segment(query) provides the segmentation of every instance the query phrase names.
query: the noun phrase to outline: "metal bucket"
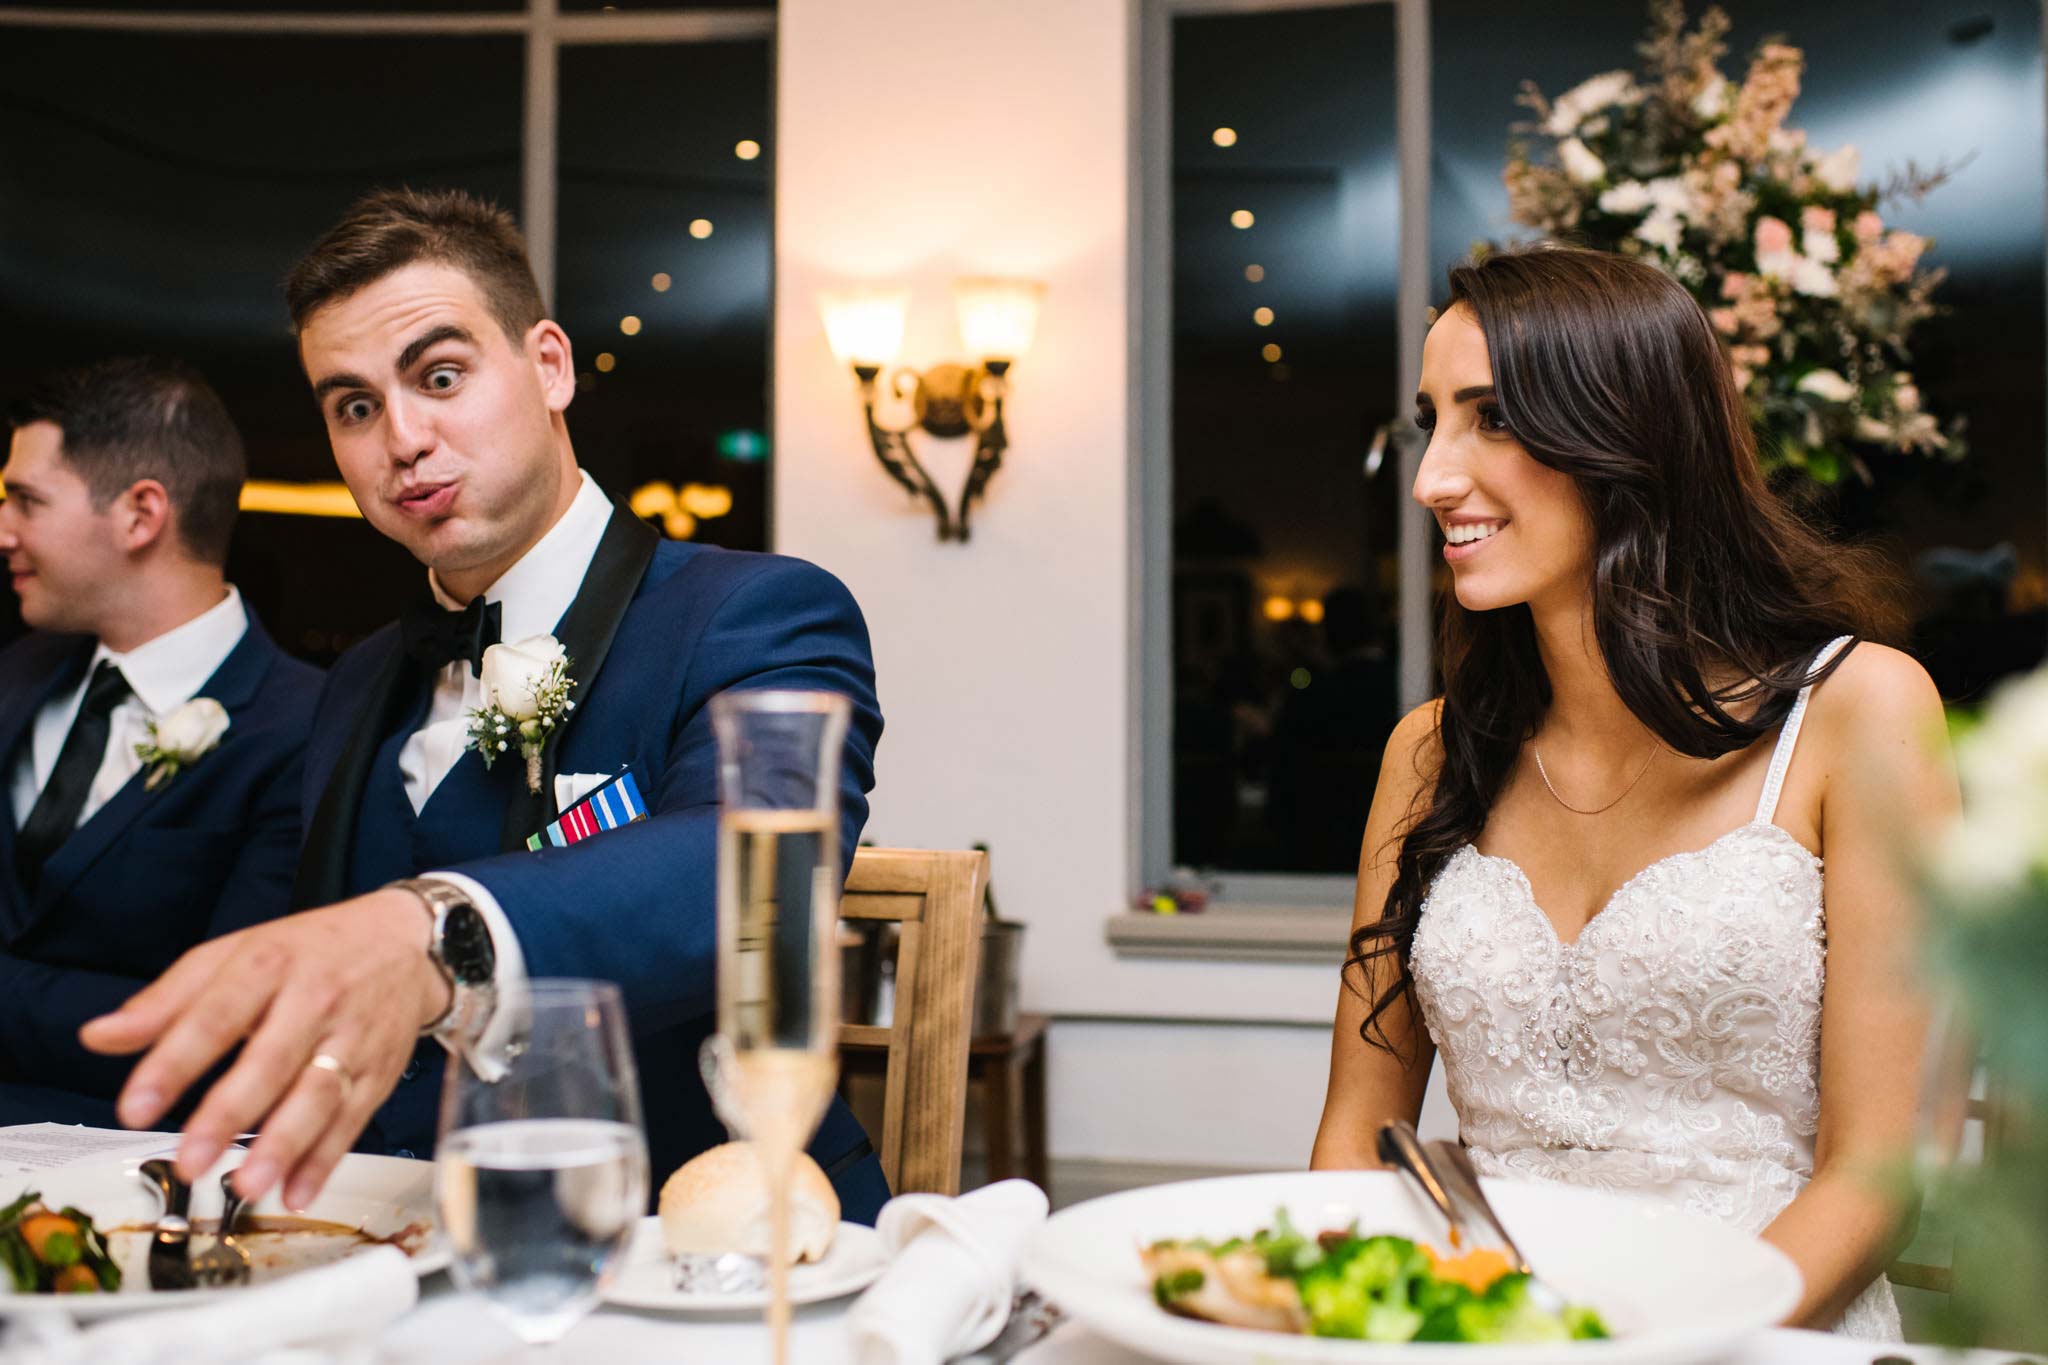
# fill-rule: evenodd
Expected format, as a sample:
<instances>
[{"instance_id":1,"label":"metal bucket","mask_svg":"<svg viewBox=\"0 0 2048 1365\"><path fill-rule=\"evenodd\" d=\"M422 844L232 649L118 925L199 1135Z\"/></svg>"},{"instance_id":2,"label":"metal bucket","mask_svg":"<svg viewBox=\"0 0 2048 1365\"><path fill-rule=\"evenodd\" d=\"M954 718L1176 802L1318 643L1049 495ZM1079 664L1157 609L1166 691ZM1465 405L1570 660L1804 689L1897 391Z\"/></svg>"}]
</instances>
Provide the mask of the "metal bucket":
<instances>
[{"instance_id":1,"label":"metal bucket","mask_svg":"<svg viewBox=\"0 0 2048 1365\"><path fill-rule=\"evenodd\" d=\"M872 920L858 927L843 923L841 933L842 1022L887 1027L892 1021L900 925ZM1023 924L987 918L983 923L974 1005L973 1037L1005 1036L1015 1030L1018 1012Z\"/></svg>"}]
</instances>

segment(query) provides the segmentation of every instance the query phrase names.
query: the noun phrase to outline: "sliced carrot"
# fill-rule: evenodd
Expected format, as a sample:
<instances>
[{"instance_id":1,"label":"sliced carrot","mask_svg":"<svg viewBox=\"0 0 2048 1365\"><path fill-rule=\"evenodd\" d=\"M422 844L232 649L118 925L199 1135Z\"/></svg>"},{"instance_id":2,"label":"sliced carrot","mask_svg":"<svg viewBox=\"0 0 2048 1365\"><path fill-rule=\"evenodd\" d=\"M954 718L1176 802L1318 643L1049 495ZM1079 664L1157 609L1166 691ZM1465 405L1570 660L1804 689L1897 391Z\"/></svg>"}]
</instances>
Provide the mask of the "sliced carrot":
<instances>
[{"instance_id":1,"label":"sliced carrot","mask_svg":"<svg viewBox=\"0 0 2048 1365\"><path fill-rule=\"evenodd\" d=\"M32 1252L40 1260L45 1259L45 1245L52 1235L63 1233L76 1238L80 1228L75 1221L57 1214L45 1212L27 1217L20 1225L20 1232Z\"/></svg>"},{"instance_id":2,"label":"sliced carrot","mask_svg":"<svg viewBox=\"0 0 2048 1365\"><path fill-rule=\"evenodd\" d=\"M1494 1248L1478 1247L1458 1256L1443 1256L1425 1245L1424 1249L1430 1258L1432 1274L1437 1280L1464 1285L1477 1293L1482 1293L1512 1268L1504 1253Z\"/></svg>"},{"instance_id":3,"label":"sliced carrot","mask_svg":"<svg viewBox=\"0 0 2048 1365\"><path fill-rule=\"evenodd\" d=\"M98 1292L101 1287L94 1270L83 1264L78 1264L66 1268L56 1276L53 1285L54 1290L59 1293L82 1292Z\"/></svg>"}]
</instances>

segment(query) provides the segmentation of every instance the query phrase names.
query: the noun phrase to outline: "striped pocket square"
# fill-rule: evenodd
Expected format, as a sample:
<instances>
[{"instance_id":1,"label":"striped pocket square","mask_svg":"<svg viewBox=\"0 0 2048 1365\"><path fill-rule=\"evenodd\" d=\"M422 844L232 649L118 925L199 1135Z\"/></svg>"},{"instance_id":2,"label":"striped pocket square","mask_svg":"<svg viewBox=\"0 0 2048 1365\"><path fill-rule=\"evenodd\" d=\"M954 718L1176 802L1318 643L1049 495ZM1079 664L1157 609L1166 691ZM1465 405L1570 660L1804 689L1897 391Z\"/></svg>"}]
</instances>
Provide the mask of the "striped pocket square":
<instances>
[{"instance_id":1,"label":"striped pocket square","mask_svg":"<svg viewBox=\"0 0 2048 1365\"><path fill-rule=\"evenodd\" d=\"M606 830L647 818L648 810L628 770L597 789L541 831L530 836L525 844L529 850L567 846Z\"/></svg>"}]
</instances>

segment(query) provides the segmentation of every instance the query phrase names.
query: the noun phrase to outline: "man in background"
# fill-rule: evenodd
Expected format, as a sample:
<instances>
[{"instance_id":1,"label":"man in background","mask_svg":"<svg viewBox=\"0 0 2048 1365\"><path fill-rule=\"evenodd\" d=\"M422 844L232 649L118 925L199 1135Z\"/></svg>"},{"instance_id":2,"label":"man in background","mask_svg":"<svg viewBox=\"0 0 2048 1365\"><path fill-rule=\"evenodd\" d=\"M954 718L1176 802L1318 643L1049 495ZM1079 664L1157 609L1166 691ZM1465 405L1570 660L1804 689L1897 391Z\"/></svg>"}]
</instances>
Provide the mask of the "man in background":
<instances>
[{"instance_id":1,"label":"man in background","mask_svg":"<svg viewBox=\"0 0 2048 1365\"><path fill-rule=\"evenodd\" d=\"M76 1037L82 1022L117 1006L197 943L285 912L297 859L302 750L320 683L319 671L286 657L263 631L223 572L245 470L242 441L219 398L197 373L171 362L128 358L59 374L14 407L0 505L0 547L28 634L0 652L0 777L7 785L0 821L0 1122L58 1121L110 1126L129 1063L87 1052Z\"/></svg>"}]
</instances>

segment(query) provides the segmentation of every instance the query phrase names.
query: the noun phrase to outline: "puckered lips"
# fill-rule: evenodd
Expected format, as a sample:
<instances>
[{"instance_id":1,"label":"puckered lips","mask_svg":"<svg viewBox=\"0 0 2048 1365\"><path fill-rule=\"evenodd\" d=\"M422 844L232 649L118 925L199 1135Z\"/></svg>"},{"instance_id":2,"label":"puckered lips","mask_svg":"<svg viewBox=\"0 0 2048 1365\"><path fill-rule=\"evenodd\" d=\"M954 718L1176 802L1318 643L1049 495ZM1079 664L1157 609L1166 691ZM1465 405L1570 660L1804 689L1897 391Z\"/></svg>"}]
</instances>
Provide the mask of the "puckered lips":
<instances>
[{"instance_id":1,"label":"puckered lips","mask_svg":"<svg viewBox=\"0 0 2048 1365\"><path fill-rule=\"evenodd\" d=\"M450 510L459 490L459 483L454 480L439 481L423 481L401 487L392 498L393 505L404 514L423 520L430 520L444 515Z\"/></svg>"},{"instance_id":2,"label":"puckered lips","mask_svg":"<svg viewBox=\"0 0 2048 1365\"><path fill-rule=\"evenodd\" d=\"M1465 561L1484 551L1509 524L1508 519L1465 513L1450 513L1439 519L1446 542L1442 553L1446 561L1454 564Z\"/></svg>"}]
</instances>

